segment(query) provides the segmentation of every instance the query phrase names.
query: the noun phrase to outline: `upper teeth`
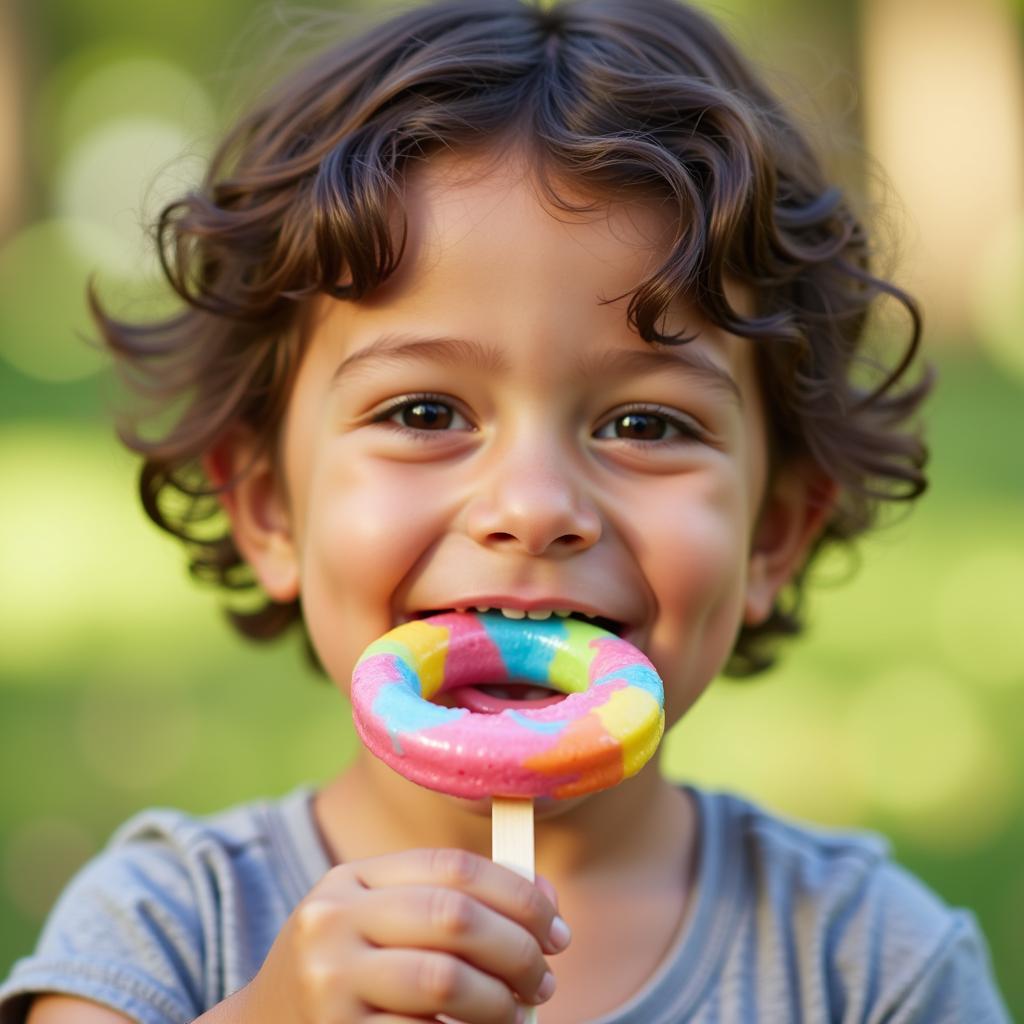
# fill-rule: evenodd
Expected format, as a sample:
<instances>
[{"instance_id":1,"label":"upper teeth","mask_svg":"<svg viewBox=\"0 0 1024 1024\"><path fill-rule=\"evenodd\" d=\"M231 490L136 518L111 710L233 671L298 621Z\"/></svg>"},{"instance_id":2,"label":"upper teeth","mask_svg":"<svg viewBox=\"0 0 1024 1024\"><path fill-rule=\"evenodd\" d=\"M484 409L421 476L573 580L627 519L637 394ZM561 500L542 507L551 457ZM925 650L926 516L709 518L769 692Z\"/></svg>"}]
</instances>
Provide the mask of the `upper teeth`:
<instances>
[{"instance_id":1,"label":"upper teeth","mask_svg":"<svg viewBox=\"0 0 1024 1024\"><path fill-rule=\"evenodd\" d=\"M532 620L548 620L553 614L563 618L569 617L572 613L572 609L533 609L526 611L514 608L501 607L496 609L505 617L511 619L522 619L526 617ZM476 611L483 612L491 611L490 608L478 607Z\"/></svg>"}]
</instances>

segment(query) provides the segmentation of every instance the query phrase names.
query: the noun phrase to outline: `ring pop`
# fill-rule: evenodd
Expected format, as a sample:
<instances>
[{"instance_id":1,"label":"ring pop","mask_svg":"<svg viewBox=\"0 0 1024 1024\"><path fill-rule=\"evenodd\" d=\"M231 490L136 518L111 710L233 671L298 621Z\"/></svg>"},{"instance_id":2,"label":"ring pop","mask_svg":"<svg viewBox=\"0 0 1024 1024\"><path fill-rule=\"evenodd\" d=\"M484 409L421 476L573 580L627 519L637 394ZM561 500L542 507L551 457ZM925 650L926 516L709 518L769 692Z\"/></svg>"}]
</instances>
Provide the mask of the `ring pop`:
<instances>
[{"instance_id":1,"label":"ring pop","mask_svg":"<svg viewBox=\"0 0 1024 1024\"><path fill-rule=\"evenodd\" d=\"M371 752L408 779L429 788L460 797L572 797L608 788L639 771L655 752L664 729L663 686L654 668L642 652L610 632L574 619L511 620L499 615L453 612L402 624L368 646L355 668L351 692L354 720L359 734ZM433 703L430 699L462 687L505 682L541 684L567 696L561 701L485 713Z\"/></svg>"}]
</instances>

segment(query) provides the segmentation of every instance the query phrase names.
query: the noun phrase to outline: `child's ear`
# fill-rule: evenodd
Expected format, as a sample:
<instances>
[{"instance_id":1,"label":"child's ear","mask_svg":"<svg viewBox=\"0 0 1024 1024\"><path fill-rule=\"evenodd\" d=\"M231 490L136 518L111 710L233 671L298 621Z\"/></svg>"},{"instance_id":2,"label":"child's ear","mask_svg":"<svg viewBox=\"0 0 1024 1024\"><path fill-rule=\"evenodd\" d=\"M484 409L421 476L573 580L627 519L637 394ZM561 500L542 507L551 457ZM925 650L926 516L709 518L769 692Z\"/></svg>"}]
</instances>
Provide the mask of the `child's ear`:
<instances>
[{"instance_id":1,"label":"child's ear","mask_svg":"<svg viewBox=\"0 0 1024 1024\"><path fill-rule=\"evenodd\" d=\"M744 612L744 625L753 626L764 622L771 613L777 593L799 572L812 546L824 527L834 507L838 492L837 483L808 461L796 461L788 464L777 471L771 481L752 537Z\"/></svg>"},{"instance_id":2,"label":"child's ear","mask_svg":"<svg viewBox=\"0 0 1024 1024\"><path fill-rule=\"evenodd\" d=\"M299 592L298 559L286 500L269 455L261 453L249 439L233 436L221 442L202 459L202 467L213 487L219 489L218 498L230 521L232 536L241 555L251 567L268 597L282 604L297 599Z\"/></svg>"}]
</instances>

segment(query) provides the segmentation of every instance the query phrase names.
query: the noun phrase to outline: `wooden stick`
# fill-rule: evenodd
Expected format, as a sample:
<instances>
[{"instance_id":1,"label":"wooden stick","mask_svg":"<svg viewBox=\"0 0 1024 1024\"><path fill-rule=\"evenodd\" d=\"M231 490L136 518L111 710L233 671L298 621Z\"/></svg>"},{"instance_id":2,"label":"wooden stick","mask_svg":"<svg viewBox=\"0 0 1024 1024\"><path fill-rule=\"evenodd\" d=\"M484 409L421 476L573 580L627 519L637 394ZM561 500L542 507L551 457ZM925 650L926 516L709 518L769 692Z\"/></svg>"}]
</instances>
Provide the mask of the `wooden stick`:
<instances>
[{"instance_id":1,"label":"wooden stick","mask_svg":"<svg viewBox=\"0 0 1024 1024\"><path fill-rule=\"evenodd\" d=\"M492 860L507 867L533 882L535 878L534 861L534 826L533 803L531 799L494 797L492 803ZM526 1007L525 1024L537 1024L537 1007Z\"/></svg>"},{"instance_id":2,"label":"wooden stick","mask_svg":"<svg viewBox=\"0 0 1024 1024\"><path fill-rule=\"evenodd\" d=\"M534 834L533 803L530 798L512 798L494 797L492 805L492 860L510 868L529 880L534 882Z\"/></svg>"}]
</instances>

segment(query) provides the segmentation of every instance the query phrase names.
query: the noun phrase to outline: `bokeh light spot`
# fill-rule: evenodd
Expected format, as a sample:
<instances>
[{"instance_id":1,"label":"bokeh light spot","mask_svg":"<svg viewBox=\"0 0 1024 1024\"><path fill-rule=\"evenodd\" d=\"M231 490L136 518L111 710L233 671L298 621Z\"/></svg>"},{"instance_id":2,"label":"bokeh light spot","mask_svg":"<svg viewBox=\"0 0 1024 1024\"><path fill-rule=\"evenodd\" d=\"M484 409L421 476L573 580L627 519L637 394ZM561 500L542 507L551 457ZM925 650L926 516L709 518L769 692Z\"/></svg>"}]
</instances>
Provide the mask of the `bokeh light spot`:
<instances>
[{"instance_id":1,"label":"bokeh light spot","mask_svg":"<svg viewBox=\"0 0 1024 1024\"><path fill-rule=\"evenodd\" d=\"M719 681L667 736L662 749L662 766L669 777L746 794L777 811L829 825L847 825L864 819L865 806L858 778L853 773L839 706L833 695L811 680L796 679L792 673L786 679L776 678L753 684Z\"/></svg>"},{"instance_id":2,"label":"bokeh light spot","mask_svg":"<svg viewBox=\"0 0 1024 1024\"><path fill-rule=\"evenodd\" d=\"M47 140L39 139L43 153L64 155L103 125L114 119L152 118L178 125L190 137L204 146L216 129L215 111L208 92L190 72L175 62L138 51L134 46L115 42L76 52L52 71L39 88L34 114L37 125L45 128Z\"/></svg>"},{"instance_id":3,"label":"bokeh light spot","mask_svg":"<svg viewBox=\"0 0 1024 1024\"><path fill-rule=\"evenodd\" d=\"M35 223L14 236L0 251L0 354L9 364L30 377L53 381L77 380L93 374L107 362L106 355L84 339L96 337L85 307L85 282L98 263L112 264L122 247L110 231L96 224L56 220Z\"/></svg>"},{"instance_id":4,"label":"bokeh light spot","mask_svg":"<svg viewBox=\"0 0 1024 1024\"><path fill-rule=\"evenodd\" d=\"M87 831L74 821L58 818L40 818L15 829L8 838L3 851L3 879L8 898L24 915L33 920L42 920L51 908L61 890L73 874L95 851L95 843Z\"/></svg>"},{"instance_id":5,"label":"bokeh light spot","mask_svg":"<svg viewBox=\"0 0 1024 1024\"><path fill-rule=\"evenodd\" d=\"M121 277L158 277L158 263L150 229L165 204L193 186L201 174L199 157L187 155L188 137L178 125L155 119L132 118L109 121L99 127L74 148L56 174L57 208L73 224L101 224L114 233L122 245L111 261L109 247L95 250L90 233L75 233L72 237L84 262Z\"/></svg>"},{"instance_id":6,"label":"bokeh light spot","mask_svg":"<svg viewBox=\"0 0 1024 1024\"><path fill-rule=\"evenodd\" d=\"M963 687L943 672L926 666L913 666L886 672L860 691L851 701L847 726L866 796L881 813L898 820L900 831L927 845L967 849L984 843L1005 824L1013 804L1012 769L997 737Z\"/></svg>"},{"instance_id":7,"label":"bokeh light spot","mask_svg":"<svg viewBox=\"0 0 1024 1024\"><path fill-rule=\"evenodd\" d=\"M150 527L135 504L133 492L134 459L120 450L107 431L11 423L0 430L0 474L4 482L4 500L0 505L0 609L4 637L0 647L0 669L10 673L56 671L56 667L106 644L113 650L129 650L147 641L216 625L208 602L202 601L186 575L181 550Z\"/></svg>"}]
</instances>

